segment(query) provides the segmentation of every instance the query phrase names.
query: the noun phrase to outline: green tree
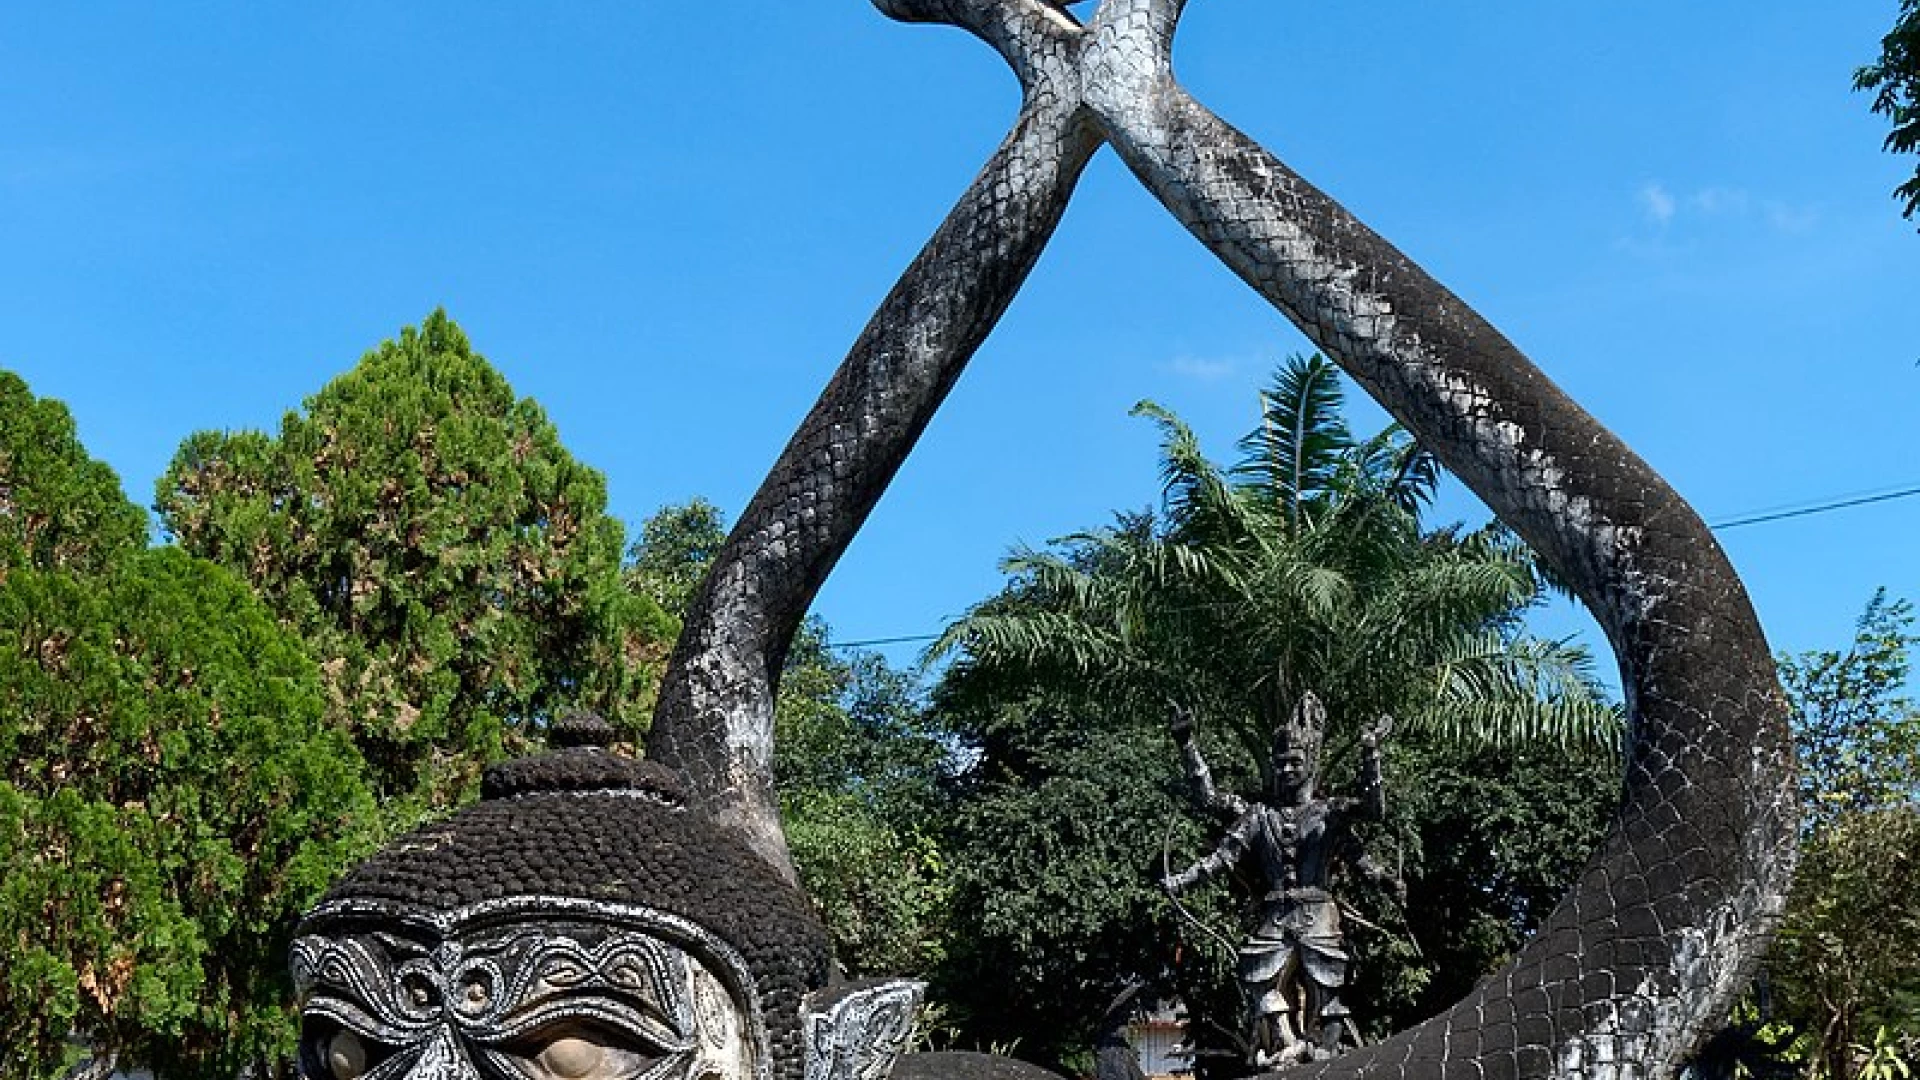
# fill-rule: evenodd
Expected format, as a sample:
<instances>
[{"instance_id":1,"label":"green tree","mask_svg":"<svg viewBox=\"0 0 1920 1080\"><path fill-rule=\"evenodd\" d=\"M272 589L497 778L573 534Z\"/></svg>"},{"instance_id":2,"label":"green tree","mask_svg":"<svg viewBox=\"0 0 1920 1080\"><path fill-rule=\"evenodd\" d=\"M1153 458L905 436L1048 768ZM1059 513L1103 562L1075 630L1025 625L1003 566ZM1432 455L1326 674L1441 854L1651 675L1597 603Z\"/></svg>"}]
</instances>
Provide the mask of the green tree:
<instances>
[{"instance_id":1,"label":"green tree","mask_svg":"<svg viewBox=\"0 0 1920 1080\"><path fill-rule=\"evenodd\" d=\"M1893 126L1884 143L1884 150L1895 153L1920 153L1920 0L1902 0L1899 14L1893 27L1881 41L1881 54L1875 62L1859 69L1854 76L1854 90L1874 92L1872 111L1888 118ZM1911 219L1920 209L1920 168L1916 168L1915 175L1895 189L1895 199L1904 201L1903 216Z\"/></svg>"},{"instance_id":2,"label":"green tree","mask_svg":"<svg viewBox=\"0 0 1920 1080\"><path fill-rule=\"evenodd\" d=\"M784 827L801 881L829 929L838 963L851 976L925 973L942 956L948 883L937 834L947 796L942 784L951 757L940 733L928 726L916 679L871 653L842 654L828 646L829 628L816 617L804 623L786 657L776 704L775 776ZM723 516L711 503L698 499L659 510L646 521L628 559L628 587L655 599L679 617L725 537Z\"/></svg>"},{"instance_id":3,"label":"green tree","mask_svg":"<svg viewBox=\"0 0 1920 1080\"><path fill-rule=\"evenodd\" d=\"M1792 703L1808 816L1801 863L1778 944L1768 963L1778 989L1777 1015L1801 1035L1817 1074L1829 1080L1848 1080L1859 1072L1861 1047L1883 1029L1911 1044L1920 1043L1920 710L1903 693L1911 672L1910 651L1917 641L1911 603L1890 600L1882 589L1868 601L1848 651L1819 650L1781 659L1782 679Z\"/></svg>"},{"instance_id":4,"label":"green tree","mask_svg":"<svg viewBox=\"0 0 1920 1080\"><path fill-rule=\"evenodd\" d=\"M131 553L96 577L20 568L0 586L0 632L19 646L0 651L0 941L7 943L0 971L0 1022L9 1034L0 1065L7 1076L53 1077L69 1064L68 1035L77 1032L97 1054L178 1076L231 1077L244 1066L285 1059L295 1031L284 959L293 921L343 867L370 848L375 805L352 746L325 727L320 675L296 638L279 628L242 581L174 548Z\"/></svg>"},{"instance_id":5,"label":"green tree","mask_svg":"<svg viewBox=\"0 0 1920 1080\"><path fill-rule=\"evenodd\" d=\"M0 371L0 581L11 568L29 566L50 569L97 570L118 554L146 546L147 517L124 496L118 478L108 466L91 458L79 443L71 415L62 402L34 397L23 380L11 372Z\"/></svg>"},{"instance_id":6,"label":"green tree","mask_svg":"<svg viewBox=\"0 0 1920 1080\"><path fill-rule=\"evenodd\" d=\"M1162 715L1106 709L1070 685L1010 687L991 695L936 687L935 700L944 722L963 732L976 762L964 777L945 842L952 884L947 955L934 973L929 996L945 1005L962 1047L1014 1047L1018 1056L1072 1075L1088 1072L1094 1027L1103 1009L1127 983L1144 978L1183 995L1197 1016L1222 1018L1233 1028L1238 1007L1230 951L1220 936L1237 934L1238 905L1225 889L1212 888L1184 897L1177 911L1154 885L1166 863L1206 844L1205 823L1186 811L1184 792ZM1202 1046L1216 1045L1223 1032L1207 1030Z\"/></svg>"},{"instance_id":7,"label":"green tree","mask_svg":"<svg viewBox=\"0 0 1920 1080\"><path fill-rule=\"evenodd\" d=\"M1225 893L1186 902L1214 931L1175 921L1148 884L1169 849L1183 862L1198 852L1214 827L1191 814L1165 727L1170 702L1193 709L1223 786L1258 791L1274 722L1312 690L1334 716L1325 786L1338 790L1350 780L1358 728L1388 714L1400 720L1389 770L1396 777L1471 761L1448 743L1554 746L1530 759L1535 772L1560 770L1561 793L1580 792L1556 808L1530 798L1517 771L1479 768L1486 819L1533 831L1501 861L1467 855L1458 829L1429 828L1399 812L1390 824L1406 852L1412 888L1453 889L1448 900L1477 930L1435 952L1474 964L1459 978L1421 957L1390 898L1355 889L1364 920L1387 930L1354 932L1383 987L1372 1008L1399 1021L1512 948L1540 913L1537 895L1558 896L1617 795L1617 715L1594 691L1584 653L1523 634L1520 618L1546 587L1528 554L1502 530L1425 530L1418 519L1438 480L1438 466L1396 427L1360 440L1346 427L1336 370L1317 356L1285 364L1231 473L1208 462L1191 432L1164 409L1141 407L1164 431L1165 514L1123 514L1114 526L1008 559L1009 586L950 628L936 647L953 658L934 699L979 758L949 849L957 887L951 938L969 951L949 964L958 1012L986 1041L1008 1041L1061 1064L1090 1033L1084 1027L1126 979L1162 975L1178 985L1208 1034L1238 1028L1228 960L1206 942L1238 935ZM1193 958L1191 969L1159 970L1174 953ZM976 976L992 969L1018 973L983 985Z\"/></svg>"},{"instance_id":8,"label":"green tree","mask_svg":"<svg viewBox=\"0 0 1920 1080\"><path fill-rule=\"evenodd\" d=\"M1466 996L1478 982L1505 963L1558 902L1601 839L1619 799L1620 759L1612 749L1581 742L1565 748L1540 742L1509 747L1490 755L1482 747L1419 737L1393 747L1388 766L1392 792L1388 833L1400 847L1410 899L1404 911L1376 908L1375 919L1397 932L1362 937L1361 943L1373 952L1358 965L1354 997L1374 1014L1375 1033L1401 1029L1437 1013Z\"/></svg>"},{"instance_id":9,"label":"green tree","mask_svg":"<svg viewBox=\"0 0 1920 1080\"><path fill-rule=\"evenodd\" d=\"M1829 1080L1849 1080L1858 1074L1857 1047L1873 1042L1876 1031L1886 1029L1912 1043L1920 1039L1920 805L1906 804L1846 813L1810 839L1803 852L1796 886L1771 964L1785 1015L1810 1037L1817 1075Z\"/></svg>"},{"instance_id":10,"label":"green tree","mask_svg":"<svg viewBox=\"0 0 1920 1080\"><path fill-rule=\"evenodd\" d=\"M1911 671L1909 653L1920 638L1913 633L1914 615L1910 601L1889 599L1883 588L1870 599L1857 624L1855 638L1848 651L1818 650L1780 658L1781 677L1794 709L1793 727L1801 770L1801 788L1809 829L1817 830L1856 812L1920 801L1920 710L1903 694Z\"/></svg>"},{"instance_id":11,"label":"green tree","mask_svg":"<svg viewBox=\"0 0 1920 1080\"><path fill-rule=\"evenodd\" d=\"M696 497L686 503L663 507L643 523L640 537L630 549L626 574L629 587L645 595L676 618L682 618L693 595L726 538L722 512L709 501Z\"/></svg>"},{"instance_id":12,"label":"green tree","mask_svg":"<svg viewBox=\"0 0 1920 1080\"><path fill-rule=\"evenodd\" d=\"M935 651L956 656L951 678L960 683L979 677L1074 678L1095 686L1110 703L1157 707L1171 698L1197 709L1204 726L1233 733L1250 760L1263 761L1275 717L1288 715L1306 691L1320 696L1334 720L1334 749L1350 752L1360 726L1391 714L1407 729L1494 743L1546 737L1610 744L1618 735L1617 714L1594 694L1589 658L1581 650L1521 633L1521 615L1544 596L1545 584L1528 551L1497 525L1475 532L1423 529L1418 518L1438 482L1438 465L1395 425L1359 441L1346 425L1337 368L1316 356L1289 359L1262 400L1260 425L1242 441L1243 461L1229 474L1205 458L1193 433L1173 415L1147 403L1137 409L1162 427L1166 514L1124 516L1116 528L1069 537L1066 551L1019 551L1003 565L1013 580L1002 597L982 605L948 629Z\"/></svg>"},{"instance_id":13,"label":"green tree","mask_svg":"<svg viewBox=\"0 0 1920 1080\"><path fill-rule=\"evenodd\" d=\"M353 736L399 822L470 796L484 763L529 749L528 736L559 708L589 707L632 732L641 730L673 627L655 603L623 587L619 572L624 529L607 514L604 478L569 455L540 406L515 392L442 311L382 345L283 419L279 432L201 432L188 437L157 487L157 507L166 530L184 549L239 571L319 659L333 721Z\"/></svg>"}]
</instances>

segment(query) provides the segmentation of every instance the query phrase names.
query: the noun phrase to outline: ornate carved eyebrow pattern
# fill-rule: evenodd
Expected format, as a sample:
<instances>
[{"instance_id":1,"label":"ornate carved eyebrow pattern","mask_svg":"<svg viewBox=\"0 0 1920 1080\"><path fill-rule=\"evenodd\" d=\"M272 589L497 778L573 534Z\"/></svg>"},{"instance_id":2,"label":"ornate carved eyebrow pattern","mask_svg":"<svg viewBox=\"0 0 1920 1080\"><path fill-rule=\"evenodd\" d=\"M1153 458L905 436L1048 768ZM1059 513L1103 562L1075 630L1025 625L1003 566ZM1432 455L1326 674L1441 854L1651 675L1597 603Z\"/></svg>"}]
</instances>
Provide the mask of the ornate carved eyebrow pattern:
<instances>
[{"instance_id":1,"label":"ornate carved eyebrow pattern","mask_svg":"<svg viewBox=\"0 0 1920 1080\"><path fill-rule=\"evenodd\" d=\"M310 932L295 941L291 966L307 1026L324 1033L344 1028L378 1049L384 1068L366 1075L405 1075L456 1039L467 1057L493 1062L502 1077L525 1076L503 1060L542 1032L588 1030L606 1033L616 1050L648 1066L631 1078L689 1076L700 1061L727 1050L728 1041L744 1041L751 1075L766 1080L771 1060L762 1013L745 962L728 944L689 921L644 907L528 895L430 915L402 905L347 901L324 905L307 918ZM592 1073L627 1078L628 1072Z\"/></svg>"}]
</instances>

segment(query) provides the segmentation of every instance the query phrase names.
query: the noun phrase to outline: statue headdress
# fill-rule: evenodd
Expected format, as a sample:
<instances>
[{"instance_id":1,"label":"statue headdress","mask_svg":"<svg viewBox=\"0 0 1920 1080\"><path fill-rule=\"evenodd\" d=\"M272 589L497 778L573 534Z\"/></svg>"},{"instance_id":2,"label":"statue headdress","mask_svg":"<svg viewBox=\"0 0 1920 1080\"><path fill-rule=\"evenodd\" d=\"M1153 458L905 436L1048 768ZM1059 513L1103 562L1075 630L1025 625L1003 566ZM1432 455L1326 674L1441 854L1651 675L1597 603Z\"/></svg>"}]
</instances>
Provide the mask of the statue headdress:
<instances>
[{"instance_id":1,"label":"statue headdress","mask_svg":"<svg viewBox=\"0 0 1920 1080\"><path fill-rule=\"evenodd\" d=\"M1306 759L1309 771L1317 776L1328 719L1327 711L1316 695L1309 691L1304 693L1286 719L1276 724L1272 748L1273 761L1290 752L1299 752Z\"/></svg>"}]
</instances>

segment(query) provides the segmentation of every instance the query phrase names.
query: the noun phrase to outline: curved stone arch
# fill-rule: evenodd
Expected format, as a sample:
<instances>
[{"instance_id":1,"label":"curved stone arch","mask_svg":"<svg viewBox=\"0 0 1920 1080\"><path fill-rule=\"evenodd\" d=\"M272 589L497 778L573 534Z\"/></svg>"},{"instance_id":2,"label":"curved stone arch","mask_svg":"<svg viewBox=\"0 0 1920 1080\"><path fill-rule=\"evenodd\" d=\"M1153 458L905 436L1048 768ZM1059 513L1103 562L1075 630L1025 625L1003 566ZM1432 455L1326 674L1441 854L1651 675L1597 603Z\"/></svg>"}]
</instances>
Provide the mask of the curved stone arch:
<instances>
[{"instance_id":1,"label":"curved stone arch","mask_svg":"<svg viewBox=\"0 0 1920 1080\"><path fill-rule=\"evenodd\" d=\"M931 4L926 11L896 13L961 26L1000 50L1023 84L1023 103L1013 129L880 306L736 523L693 600L663 680L646 747L648 756L681 772L693 805L745 833L749 843L791 881L795 877L778 821L771 780L774 702L781 664L809 604L961 372L1011 302L1062 217L1072 188L1102 140L1077 88L1078 23L1040 0L994 4Z\"/></svg>"},{"instance_id":2,"label":"curved stone arch","mask_svg":"<svg viewBox=\"0 0 1920 1080\"><path fill-rule=\"evenodd\" d=\"M1670 1077L1724 1016L1777 923L1792 870L1797 815L1784 698L1745 590L1704 523L1656 473L1569 399L1485 319L1333 201L1192 98L1172 77L1171 46L1186 0L1105 0L1086 23L1045 0L873 0L891 18L959 25L996 47L1020 77L1026 97L1014 131L883 304L738 523L695 602L664 682L648 753L681 770L708 811L746 830L757 848L791 877L770 790L772 699L780 663L808 603L966 362L1005 309L1057 223L1079 173L1103 139L1198 239L1336 360L1568 579L1606 631L1620 661L1632 732L1621 808L1611 831L1574 887L1512 964L1443 1016L1311 1071L1316 1076Z\"/></svg>"}]
</instances>

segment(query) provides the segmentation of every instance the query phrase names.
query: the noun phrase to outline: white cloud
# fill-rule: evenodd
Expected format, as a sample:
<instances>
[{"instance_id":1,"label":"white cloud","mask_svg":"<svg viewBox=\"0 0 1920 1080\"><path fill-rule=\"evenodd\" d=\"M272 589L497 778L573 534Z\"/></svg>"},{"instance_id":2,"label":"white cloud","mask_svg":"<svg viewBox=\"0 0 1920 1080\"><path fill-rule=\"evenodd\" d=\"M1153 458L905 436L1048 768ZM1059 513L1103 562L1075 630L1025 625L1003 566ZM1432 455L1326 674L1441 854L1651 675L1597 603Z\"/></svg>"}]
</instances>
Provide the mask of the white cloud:
<instances>
[{"instance_id":1,"label":"white cloud","mask_svg":"<svg viewBox=\"0 0 1920 1080\"><path fill-rule=\"evenodd\" d=\"M1200 382L1214 383L1235 377L1239 373L1240 365L1238 361L1230 358L1206 358L1183 355L1173 359L1167 366L1173 374Z\"/></svg>"},{"instance_id":2,"label":"white cloud","mask_svg":"<svg viewBox=\"0 0 1920 1080\"><path fill-rule=\"evenodd\" d=\"M1727 222L1756 223L1778 233L1804 234L1813 228L1819 217L1817 208L1810 205L1795 205L1779 199L1761 197L1743 188L1716 185L1702 187L1678 196L1659 181L1650 181L1638 191L1638 202L1649 220L1663 230L1677 221L1697 221L1711 219Z\"/></svg>"},{"instance_id":3,"label":"white cloud","mask_svg":"<svg viewBox=\"0 0 1920 1080\"><path fill-rule=\"evenodd\" d=\"M1641 205L1648 215L1655 223L1664 226L1673 218L1677 208L1673 197L1659 182L1650 182L1643 186L1639 194Z\"/></svg>"},{"instance_id":4,"label":"white cloud","mask_svg":"<svg viewBox=\"0 0 1920 1080\"><path fill-rule=\"evenodd\" d=\"M1763 210L1768 223L1777 231L1788 233L1801 234L1811 231L1819 217L1818 209L1810 206L1793 206L1782 202L1770 200L1763 204Z\"/></svg>"},{"instance_id":5,"label":"white cloud","mask_svg":"<svg viewBox=\"0 0 1920 1080\"><path fill-rule=\"evenodd\" d=\"M1748 192L1740 189L1720 187L1708 187L1695 192L1689 201L1692 207L1709 216L1724 215L1743 215L1749 212L1753 201Z\"/></svg>"}]
</instances>

